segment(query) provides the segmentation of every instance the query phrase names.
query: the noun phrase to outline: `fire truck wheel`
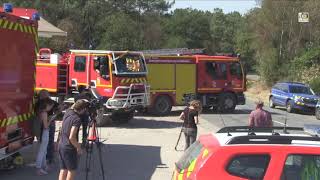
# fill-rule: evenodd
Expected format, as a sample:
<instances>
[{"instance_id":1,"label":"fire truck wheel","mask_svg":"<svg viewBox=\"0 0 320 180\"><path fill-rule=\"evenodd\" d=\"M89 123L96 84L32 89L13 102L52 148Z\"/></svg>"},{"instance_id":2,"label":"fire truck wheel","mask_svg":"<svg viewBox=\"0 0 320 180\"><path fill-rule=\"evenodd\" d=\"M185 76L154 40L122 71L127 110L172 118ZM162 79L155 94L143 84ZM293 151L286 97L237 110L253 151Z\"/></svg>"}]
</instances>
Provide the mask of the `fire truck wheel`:
<instances>
[{"instance_id":1,"label":"fire truck wheel","mask_svg":"<svg viewBox=\"0 0 320 180\"><path fill-rule=\"evenodd\" d=\"M221 112L226 113L233 112L235 109L236 104L236 100L235 96L231 93L224 93L219 96L219 103L218 110Z\"/></svg>"},{"instance_id":2,"label":"fire truck wheel","mask_svg":"<svg viewBox=\"0 0 320 180\"><path fill-rule=\"evenodd\" d=\"M112 122L119 124L128 123L132 118L133 120L134 115L134 111L131 111L127 112L113 112L111 116Z\"/></svg>"},{"instance_id":3,"label":"fire truck wheel","mask_svg":"<svg viewBox=\"0 0 320 180\"><path fill-rule=\"evenodd\" d=\"M151 110L152 112L152 114L159 116L163 116L168 115L171 111L172 107L172 103L169 97L167 96L158 96Z\"/></svg>"},{"instance_id":4,"label":"fire truck wheel","mask_svg":"<svg viewBox=\"0 0 320 180\"><path fill-rule=\"evenodd\" d=\"M211 106L204 106L203 108L203 112L211 112L213 109L213 107Z\"/></svg>"}]
</instances>

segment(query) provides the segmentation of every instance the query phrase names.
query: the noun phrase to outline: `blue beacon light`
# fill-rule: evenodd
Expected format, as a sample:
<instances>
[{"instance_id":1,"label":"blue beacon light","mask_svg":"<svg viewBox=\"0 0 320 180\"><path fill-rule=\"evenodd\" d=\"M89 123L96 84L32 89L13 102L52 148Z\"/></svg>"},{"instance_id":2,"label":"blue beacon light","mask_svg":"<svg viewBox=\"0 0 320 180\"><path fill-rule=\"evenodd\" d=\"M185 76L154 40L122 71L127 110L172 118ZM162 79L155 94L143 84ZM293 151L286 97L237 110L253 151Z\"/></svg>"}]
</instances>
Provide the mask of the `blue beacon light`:
<instances>
[{"instance_id":1,"label":"blue beacon light","mask_svg":"<svg viewBox=\"0 0 320 180\"><path fill-rule=\"evenodd\" d=\"M3 7L4 12L8 13L12 13L13 11L13 5L10 3L5 3L4 2Z\"/></svg>"},{"instance_id":2,"label":"blue beacon light","mask_svg":"<svg viewBox=\"0 0 320 180\"><path fill-rule=\"evenodd\" d=\"M39 21L40 20L40 16L38 12L36 12L32 14L32 20L36 20Z\"/></svg>"}]
</instances>

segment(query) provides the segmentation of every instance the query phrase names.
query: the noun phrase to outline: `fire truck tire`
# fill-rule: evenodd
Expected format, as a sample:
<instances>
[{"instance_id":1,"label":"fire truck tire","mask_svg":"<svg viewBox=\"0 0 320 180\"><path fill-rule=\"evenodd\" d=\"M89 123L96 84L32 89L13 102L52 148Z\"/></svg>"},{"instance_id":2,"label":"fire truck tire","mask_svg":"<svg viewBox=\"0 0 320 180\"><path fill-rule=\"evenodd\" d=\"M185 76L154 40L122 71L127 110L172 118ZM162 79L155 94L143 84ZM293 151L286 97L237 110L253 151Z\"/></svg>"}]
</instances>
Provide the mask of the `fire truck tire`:
<instances>
[{"instance_id":1,"label":"fire truck tire","mask_svg":"<svg viewBox=\"0 0 320 180\"><path fill-rule=\"evenodd\" d=\"M114 112L111 114L111 118L112 122L119 124L121 124L128 123L132 118L133 120L134 115L134 111L131 111L127 112Z\"/></svg>"},{"instance_id":2,"label":"fire truck tire","mask_svg":"<svg viewBox=\"0 0 320 180\"><path fill-rule=\"evenodd\" d=\"M211 112L213 110L212 106L204 106L203 108L203 112Z\"/></svg>"},{"instance_id":3,"label":"fire truck tire","mask_svg":"<svg viewBox=\"0 0 320 180\"><path fill-rule=\"evenodd\" d=\"M172 103L169 97L167 96L160 96L158 97L157 97L152 108L151 109L151 113L157 116L164 116L168 115L171 111L172 107Z\"/></svg>"},{"instance_id":4,"label":"fire truck tire","mask_svg":"<svg viewBox=\"0 0 320 180\"><path fill-rule=\"evenodd\" d=\"M236 100L235 96L231 93L224 93L219 96L219 100L218 111L222 112L223 113L229 113L234 111L236 106Z\"/></svg>"}]
</instances>

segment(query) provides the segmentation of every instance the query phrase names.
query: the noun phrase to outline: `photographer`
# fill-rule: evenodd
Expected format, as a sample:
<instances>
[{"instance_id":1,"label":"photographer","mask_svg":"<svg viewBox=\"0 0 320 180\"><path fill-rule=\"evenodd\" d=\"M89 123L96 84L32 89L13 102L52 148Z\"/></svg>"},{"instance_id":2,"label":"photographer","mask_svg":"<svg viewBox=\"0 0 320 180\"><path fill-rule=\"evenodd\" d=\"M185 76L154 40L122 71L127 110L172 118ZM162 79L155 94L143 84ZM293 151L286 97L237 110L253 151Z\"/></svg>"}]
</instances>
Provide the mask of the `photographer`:
<instances>
[{"instance_id":1,"label":"photographer","mask_svg":"<svg viewBox=\"0 0 320 180\"><path fill-rule=\"evenodd\" d=\"M80 115L80 117L82 128L82 146L84 146L88 135L87 132L87 130L89 122L89 113L88 111L85 113ZM88 101L92 98L90 93L84 90L82 90L81 93L78 94L75 98L75 102L79 100L80 99L84 99Z\"/></svg>"},{"instance_id":2,"label":"photographer","mask_svg":"<svg viewBox=\"0 0 320 180\"><path fill-rule=\"evenodd\" d=\"M59 155L61 160L60 169L59 180L74 180L75 174L78 164L78 157L82 152L81 146L78 141L78 136L79 130L81 123L80 116L86 113L88 108L88 101L81 99L76 101L74 105L66 112L63 118L63 122L61 130L61 135L59 143Z\"/></svg>"}]
</instances>

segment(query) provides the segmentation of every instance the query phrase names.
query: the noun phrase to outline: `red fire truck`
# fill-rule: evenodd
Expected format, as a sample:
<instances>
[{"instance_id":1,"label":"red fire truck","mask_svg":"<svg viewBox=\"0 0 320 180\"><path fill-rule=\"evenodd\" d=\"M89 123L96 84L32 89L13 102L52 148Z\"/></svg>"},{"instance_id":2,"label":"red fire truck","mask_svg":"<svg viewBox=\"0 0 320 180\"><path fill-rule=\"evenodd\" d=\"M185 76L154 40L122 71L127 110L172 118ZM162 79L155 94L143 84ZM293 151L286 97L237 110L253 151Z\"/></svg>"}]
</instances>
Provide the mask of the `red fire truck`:
<instances>
[{"instance_id":1,"label":"red fire truck","mask_svg":"<svg viewBox=\"0 0 320 180\"><path fill-rule=\"evenodd\" d=\"M246 77L241 63L238 57L234 56L228 56L224 55L218 56L196 55L164 55L156 51L154 55L150 52L145 52L145 55L149 71L148 76L148 81L151 87L151 96L150 100L151 104L149 109L153 114L160 115L167 115L171 110L172 106L180 105L184 105L192 99L198 99L202 102L204 109L214 108L220 112L232 112L235 108L236 105L245 104L245 97L243 93L246 89Z\"/></svg>"},{"instance_id":2,"label":"red fire truck","mask_svg":"<svg viewBox=\"0 0 320 180\"><path fill-rule=\"evenodd\" d=\"M103 102L101 107L98 113L97 124L102 125L106 119L103 115L107 112L111 112L109 117L114 121L119 121L126 122L132 118L136 108L142 108L147 106L149 101L149 87L146 80L147 69L143 54L139 52L123 51L88 50L70 50L67 54L61 55L52 53L50 49L40 49L36 66L36 90L46 89L50 92L52 96L58 96L63 98L72 96L84 90L90 91Z\"/></svg>"},{"instance_id":3,"label":"red fire truck","mask_svg":"<svg viewBox=\"0 0 320 180\"><path fill-rule=\"evenodd\" d=\"M12 160L12 155L32 144L33 139L30 120L34 114L33 108L34 108L35 67L35 65L37 46L37 28L38 24L36 20L31 20L32 16L23 18L12 15L12 4L4 4L4 8L0 8L0 52L1 56L0 73L0 167Z\"/></svg>"}]
</instances>

